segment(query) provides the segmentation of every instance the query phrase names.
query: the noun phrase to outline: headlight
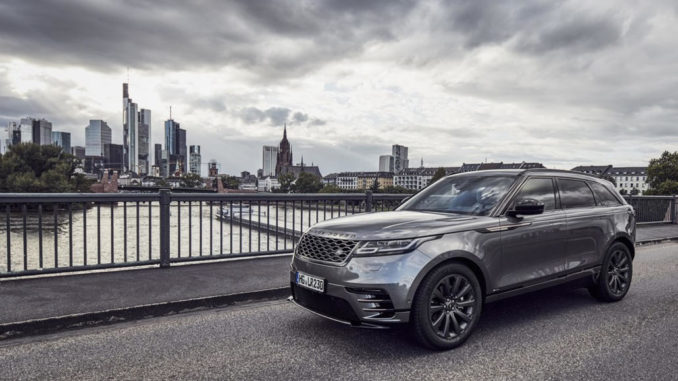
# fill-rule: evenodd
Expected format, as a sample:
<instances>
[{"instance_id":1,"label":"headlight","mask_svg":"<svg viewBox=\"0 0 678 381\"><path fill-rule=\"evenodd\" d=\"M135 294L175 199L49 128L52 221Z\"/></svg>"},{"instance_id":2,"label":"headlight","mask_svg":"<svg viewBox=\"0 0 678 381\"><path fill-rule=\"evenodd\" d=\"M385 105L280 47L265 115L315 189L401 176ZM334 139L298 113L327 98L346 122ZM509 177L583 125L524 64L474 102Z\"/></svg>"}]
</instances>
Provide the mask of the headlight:
<instances>
[{"instance_id":1,"label":"headlight","mask_svg":"<svg viewBox=\"0 0 678 381\"><path fill-rule=\"evenodd\" d=\"M387 255L402 254L412 251L424 242L440 238L439 236L434 236L432 237L428 237L412 239L389 240L375 241L364 241L359 244L355 252L356 256Z\"/></svg>"}]
</instances>

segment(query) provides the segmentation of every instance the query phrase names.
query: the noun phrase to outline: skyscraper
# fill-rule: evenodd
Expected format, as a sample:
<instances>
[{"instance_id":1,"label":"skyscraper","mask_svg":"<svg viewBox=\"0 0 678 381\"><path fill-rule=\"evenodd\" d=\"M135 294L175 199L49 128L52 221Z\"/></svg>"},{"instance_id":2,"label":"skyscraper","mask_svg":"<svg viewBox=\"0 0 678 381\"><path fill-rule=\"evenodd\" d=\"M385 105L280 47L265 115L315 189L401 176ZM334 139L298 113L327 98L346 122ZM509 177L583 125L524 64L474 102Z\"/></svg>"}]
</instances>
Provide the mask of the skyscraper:
<instances>
[{"instance_id":1,"label":"skyscraper","mask_svg":"<svg viewBox=\"0 0 678 381\"><path fill-rule=\"evenodd\" d=\"M34 143L33 134L33 118L22 118L19 124L18 129L20 136L20 143Z\"/></svg>"},{"instance_id":2,"label":"skyscraper","mask_svg":"<svg viewBox=\"0 0 678 381\"><path fill-rule=\"evenodd\" d=\"M71 152L71 133L58 131L52 131L52 143L57 146L61 147L64 152L69 153Z\"/></svg>"},{"instance_id":3,"label":"skyscraper","mask_svg":"<svg viewBox=\"0 0 678 381\"><path fill-rule=\"evenodd\" d=\"M29 117L25 118L22 118L20 122L19 129L21 132L21 143L33 143L41 145L47 145L52 144L52 123L44 119L36 119Z\"/></svg>"},{"instance_id":4,"label":"skyscraper","mask_svg":"<svg viewBox=\"0 0 678 381\"><path fill-rule=\"evenodd\" d=\"M380 155L379 158L379 171L382 172L394 172L394 157L391 155Z\"/></svg>"},{"instance_id":5,"label":"skyscraper","mask_svg":"<svg viewBox=\"0 0 678 381\"><path fill-rule=\"evenodd\" d=\"M275 176L277 158L279 151L277 146L263 146L263 152L262 173L262 177Z\"/></svg>"},{"instance_id":6,"label":"skyscraper","mask_svg":"<svg viewBox=\"0 0 678 381\"><path fill-rule=\"evenodd\" d=\"M138 114L138 173L142 175L148 174L150 169L151 157L150 145L151 139L151 111L147 109L141 109Z\"/></svg>"},{"instance_id":7,"label":"skyscraper","mask_svg":"<svg viewBox=\"0 0 678 381\"><path fill-rule=\"evenodd\" d=\"M110 169L117 170L121 170L123 165L123 149L122 145L118 144L104 144L104 162L105 168Z\"/></svg>"},{"instance_id":8,"label":"skyscraper","mask_svg":"<svg viewBox=\"0 0 678 381\"><path fill-rule=\"evenodd\" d=\"M172 175L178 171L186 173L188 168L187 163L186 131L180 128L180 124L172 119L170 117L165 123L165 151L167 151L169 172L168 175Z\"/></svg>"},{"instance_id":9,"label":"skyscraper","mask_svg":"<svg viewBox=\"0 0 678 381\"><path fill-rule=\"evenodd\" d=\"M409 168L408 151L408 147L399 145L392 145L392 155L394 159L394 173L398 173L403 170Z\"/></svg>"},{"instance_id":10,"label":"skyscraper","mask_svg":"<svg viewBox=\"0 0 678 381\"><path fill-rule=\"evenodd\" d=\"M190 145L190 172L194 174L201 175L201 160L200 145Z\"/></svg>"},{"instance_id":11,"label":"skyscraper","mask_svg":"<svg viewBox=\"0 0 678 381\"><path fill-rule=\"evenodd\" d=\"M128 83L123 83L123 156L124 154L123 163L124 171L130 171L138 173L138 143L139 139L138 132L138 106L129 96L128 87Z\"/></svg>"},{"instance_id":12,"label":"skyscraper","mask_svg":"<svg viewBox=\"0 0 678 381\"><path fill-rule=\"evenodd\" d=\"M90 124L86 128L86 140L85 155L95 157L104 157L104 144L111 144L111 129L104 120L90 120Z\"/></svg>"}]
</instances>

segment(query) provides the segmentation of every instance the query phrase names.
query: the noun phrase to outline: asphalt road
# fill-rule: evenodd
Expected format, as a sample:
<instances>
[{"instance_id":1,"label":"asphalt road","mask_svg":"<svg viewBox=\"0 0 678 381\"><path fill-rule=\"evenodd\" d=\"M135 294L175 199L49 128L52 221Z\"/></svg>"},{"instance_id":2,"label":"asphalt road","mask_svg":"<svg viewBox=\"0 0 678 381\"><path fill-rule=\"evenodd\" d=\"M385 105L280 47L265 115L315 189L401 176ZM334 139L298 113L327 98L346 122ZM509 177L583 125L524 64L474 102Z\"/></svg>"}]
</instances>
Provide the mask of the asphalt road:
<instances>
[{"instance_id":1,"label":"asphalt road","mask_svg":"<svg viewBox=\"0 0 678 381\"><path fill-rule=\"evenodd\" d=\"M678 379L678 244L642 247L637 253L632 287L625 300L614 304L597 303L583 290L550 290L487 305L478 329L463 347L447 352L435 352L419 348L404 329L388 331L353 329L323 319L281 301L198 312L0 342L0 379L242 379L319 380L332 379L373 380L454 378L459 379Z\"/></svg>"}]
</instances>

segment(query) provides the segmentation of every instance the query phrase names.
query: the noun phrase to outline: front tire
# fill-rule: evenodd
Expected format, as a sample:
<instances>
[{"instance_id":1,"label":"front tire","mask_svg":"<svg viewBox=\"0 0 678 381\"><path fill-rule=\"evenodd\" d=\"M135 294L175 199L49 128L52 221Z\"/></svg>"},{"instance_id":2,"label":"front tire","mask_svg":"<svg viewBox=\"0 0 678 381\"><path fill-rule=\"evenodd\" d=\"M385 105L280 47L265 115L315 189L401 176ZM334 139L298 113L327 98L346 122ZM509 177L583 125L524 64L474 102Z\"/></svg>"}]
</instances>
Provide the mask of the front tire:
<instances>
[{"instance_id":1,"label":"front tire","mask_svg":"<svg viewBox=\"0 0 678 381\"><path fill-rule=\"evenodd\" d=\"M458 263L450 263L435 269L425 277L415 295L412 309L411 322L413 334L421 344L432 349L445 350L454 348L464 343L471 333L478 321L482 310L483 299L482 290L476 276L468 267Z\"/></svg>"},{"instance_id":2,"label":"front tire","mask_svg":"<svg viewBox=\"0 0 678 381\"><path fill-rule=\"evenodd\" d=\"M632 259L629 248L622 243L618 242L610 247L603 261L600 272L589 290L592 296L601 301L608 302L615 302L624 298L628 291L632 280Z\"/></svg>"}]
</instances>

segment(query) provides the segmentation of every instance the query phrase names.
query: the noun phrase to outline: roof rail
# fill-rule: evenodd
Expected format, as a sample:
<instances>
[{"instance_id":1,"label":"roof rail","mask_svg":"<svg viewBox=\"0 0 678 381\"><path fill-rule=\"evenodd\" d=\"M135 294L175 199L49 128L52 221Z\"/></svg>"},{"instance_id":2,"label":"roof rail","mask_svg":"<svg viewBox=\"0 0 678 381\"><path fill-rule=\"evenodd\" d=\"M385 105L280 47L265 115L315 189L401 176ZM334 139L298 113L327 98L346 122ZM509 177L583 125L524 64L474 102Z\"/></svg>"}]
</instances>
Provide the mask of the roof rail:
<instances>
[{"instance_id":1,"label":"roof rail","mask_svg":"<svg viewBox=\"0 0 678 381\"><path fill-rule=\"evenodd\" d=\"M528 172L556 172L574 174L583 175L596 178L600 178L598 175L594 174L575 171L569 170L556 169L540 168L529 168L523 170L523 173Z\"/></svg>"}]
</instances>

